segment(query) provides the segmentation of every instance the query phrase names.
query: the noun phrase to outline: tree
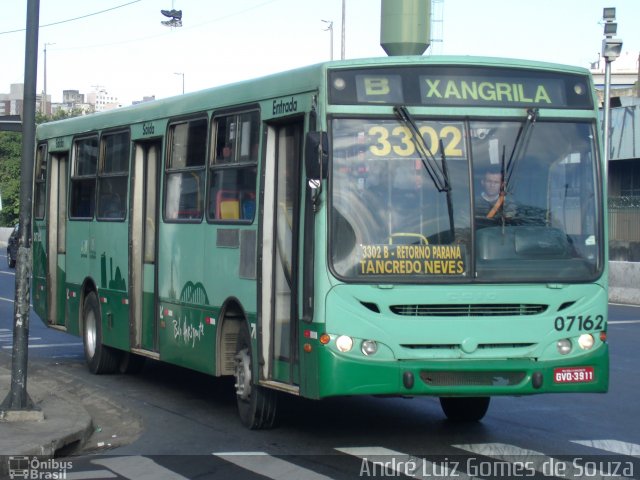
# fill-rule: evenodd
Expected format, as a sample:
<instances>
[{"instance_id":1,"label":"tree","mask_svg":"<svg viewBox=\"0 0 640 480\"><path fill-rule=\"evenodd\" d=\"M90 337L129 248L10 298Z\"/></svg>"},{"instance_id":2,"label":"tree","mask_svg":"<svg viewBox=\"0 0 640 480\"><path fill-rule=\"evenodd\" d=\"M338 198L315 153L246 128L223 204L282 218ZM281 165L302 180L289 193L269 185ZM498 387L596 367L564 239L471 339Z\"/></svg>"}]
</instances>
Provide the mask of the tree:
<instances>
[{"instance_id":1,"label":"tree","mask_svg":"<svg viewBox=\"0 0 640 480\"><path fill-rule=\"evenodd\" d=\"M0 132L0 193L2 196L2 211L0 211L0 226L12 226L17 223L19 218L20 178L21 146L21 134L12 132Z\"/></svg>"},{"instance_id":2,"label":"tree","mask_svg":"<svg viewBox=\"0 0 640 480\"><path fill-rule=\"evenodd\" d=\"M22 140L21 133L7 132L0 131L0 193L2 201L2 209L0 212L0 226L13 226L19 221L20 193L20 183ZM37 112L36 115L36 124L46 123L52 121L78 116L83 114L82 109L74 109L70 112L60 110L56 111L52 116L47 116Z\"/></svg>"}]
</instances>

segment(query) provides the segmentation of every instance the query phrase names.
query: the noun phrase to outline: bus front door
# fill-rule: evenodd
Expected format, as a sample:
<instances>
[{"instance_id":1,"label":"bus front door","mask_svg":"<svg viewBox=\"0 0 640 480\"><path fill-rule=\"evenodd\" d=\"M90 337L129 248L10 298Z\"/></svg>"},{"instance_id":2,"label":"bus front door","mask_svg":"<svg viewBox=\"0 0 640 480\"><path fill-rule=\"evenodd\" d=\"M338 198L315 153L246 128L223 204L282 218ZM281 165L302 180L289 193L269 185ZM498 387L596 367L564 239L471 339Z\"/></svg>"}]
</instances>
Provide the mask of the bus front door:
<instances>
[{"instance_id":1,"label":"bus front door","mask_svg":"<svg viewBox=\"0 0 640 480\"><path fill-rule=\"evenodd\" d=\"M158 222L157 198L158 194L158 170L161 157L161 141L147 142L135 142L135 149L130 210L130 253L129 257L130 287L129 299L130 317L130 343L133 349L138 349L148 356L151 353L158 352L158 315L155 291L157 285L156 270L156 233Z\"/></svg>"},{"instance_id":2,"label":"bus front door","mask_svg":"<svg viewBox=\"0 0 640 480\"><path fill-rule=\"evenodd\" d=\"M299 181L302 145L303 119L292 123L268 125L266 161L265 165L264 210L262 240L261 286L261 348L264 361L260 379L288 384L294 389L299 382L297 341L298 309L298 250L300 199Z\"/></svg>"}]
</instances>

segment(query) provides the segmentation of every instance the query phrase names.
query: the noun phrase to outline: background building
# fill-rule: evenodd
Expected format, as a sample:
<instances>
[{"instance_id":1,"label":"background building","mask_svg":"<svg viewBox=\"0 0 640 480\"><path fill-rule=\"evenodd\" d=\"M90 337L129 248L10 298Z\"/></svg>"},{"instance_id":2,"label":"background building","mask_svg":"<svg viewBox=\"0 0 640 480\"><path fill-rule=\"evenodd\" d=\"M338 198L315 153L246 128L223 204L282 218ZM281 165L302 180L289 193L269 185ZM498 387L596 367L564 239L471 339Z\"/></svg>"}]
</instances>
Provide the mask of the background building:
<instances>
[{"instance_id":1,"label":"background building","mask_svg":"<svg viewBox=\"0 0 640 480\"><path fill-rule=\"evenodd\" d=\"M86 96L88 104L94 105L94 111L97 112L109 110L123 106L119 102L117 97L108 93L104 88L98 87L94 91L87 94Z\"/></svg>"}]
</instances>

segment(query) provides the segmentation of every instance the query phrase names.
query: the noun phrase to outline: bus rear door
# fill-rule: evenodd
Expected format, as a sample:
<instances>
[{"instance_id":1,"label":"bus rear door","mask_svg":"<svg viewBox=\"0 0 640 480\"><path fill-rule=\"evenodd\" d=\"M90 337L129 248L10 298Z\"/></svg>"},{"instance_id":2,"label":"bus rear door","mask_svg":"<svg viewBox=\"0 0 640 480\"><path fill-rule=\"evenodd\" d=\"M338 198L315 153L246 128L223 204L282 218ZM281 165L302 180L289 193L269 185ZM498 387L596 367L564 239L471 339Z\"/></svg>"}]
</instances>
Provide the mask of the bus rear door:
<instances>
[{"instance_id":1,"label":"bus rear door","mask_svg":"<svg viewBox=\"0 0 640 480\"><path fill-rule=\"evenodd\" d=\"M143 350L145 355L158 352L158 317L156 297L157 278L156 247L158 216L157 200L158 196L158 175L161 157L161 141L135 142L131 200L130 248L130 291L129 295L130 317L130 341L132 348Z\"/></svg>"},{"instance_id":2,"label":"bus rear door","mask_svg":"<svg viewBox=\"0 0 640 480\"><path fill-rule=\"evenodd\" d=\"M51 154L50 159L50 183L48 209L47 247L48 252L47 263L47 295L48 303L47 320L50 325L66 326L66 292L65 288L66 276L66 229L67 207L67 180L68 154L64 154Z\"/></svg>"}]
</instances>

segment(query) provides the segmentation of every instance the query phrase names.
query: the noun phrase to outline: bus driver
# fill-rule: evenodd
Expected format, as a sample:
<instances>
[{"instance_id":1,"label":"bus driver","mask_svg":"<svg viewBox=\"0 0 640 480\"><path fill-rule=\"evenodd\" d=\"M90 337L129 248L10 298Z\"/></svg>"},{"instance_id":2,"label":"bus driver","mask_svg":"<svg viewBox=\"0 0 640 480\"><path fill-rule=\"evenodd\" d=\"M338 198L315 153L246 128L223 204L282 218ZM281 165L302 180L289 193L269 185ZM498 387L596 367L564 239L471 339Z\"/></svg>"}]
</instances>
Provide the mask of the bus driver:
<instances>
[{"instance_id":1,"label":"bus driver","mask_svg":"<svg viewBox=\"0 0 640 480\"><path fill-rule=\"evenodd\" d=\"M502 192L502 198L501 195L502 174L498 166L488 167L480 181L482 188L480 194L476 196L475 203L475 216L490 219L494 219L501 218L503 213L505 218L513 218L515 215L515 205L511 202L506 200L506 192Z\"/></svg>"}]
</instances>

